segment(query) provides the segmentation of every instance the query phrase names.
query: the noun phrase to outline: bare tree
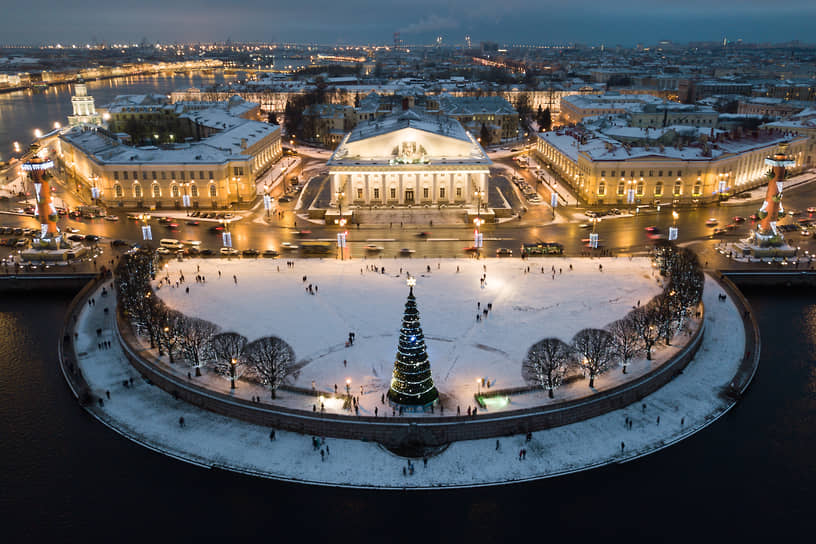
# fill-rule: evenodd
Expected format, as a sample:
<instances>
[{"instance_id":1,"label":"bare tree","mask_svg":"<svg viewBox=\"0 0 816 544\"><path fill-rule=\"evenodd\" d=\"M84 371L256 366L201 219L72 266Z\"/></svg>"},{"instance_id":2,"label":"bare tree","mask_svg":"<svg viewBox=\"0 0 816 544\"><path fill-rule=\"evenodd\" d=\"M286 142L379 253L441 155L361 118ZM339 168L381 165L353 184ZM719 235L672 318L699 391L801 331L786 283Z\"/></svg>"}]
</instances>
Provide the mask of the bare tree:
<instances>
[{"instance_id":1,"label":"bare tree","mask_svg":"<svg viewBox=\"0 0 816 544\"><path fill-rule=\"evenodd\" d=\"M160 337L163 343L171 364L174 364L174 351L178 351L178 346L182 338L186 331L186 316L175 310L169 309L164 312L161 322Z\"/></svg>"},{"instance_id":2,"label":"bare tree","mask_svg":"<svg viewBox=\"0 0 816 544\"><path fill-rule=\"evenodd\" d=\"M657 315L652 305L648 304L637 308L631 312L628 317L631 319L645 351L647 360L651 360L651 349L657 341L659 337L659 332L657 324Z\"/></svg>"},{"instance_id":3,"label":"bare tree","mask_svg":"<svg viewBox=\"0 0 816 544\"><path fill-rule=\"evenodd\" d=\"M295 361L294 351L289 344L277 337L262 337L248 344L244 352L245 363L251 371L259 380L263 384L269 387L272 398L276 398L276 390L280 387L289 373Z\"/></svg>"},{"instance_id":4,"label":"bare tree","mask_svg":"<svg viewBox=\"0 0 816 544\"><path fill-rule=\"evenodd\" d=\"M218 374L229 376L231 381L231 387L235 389L235 381L238 364L243 364L243 357L247 344L247 340L244 336L234 332L225 332L213 336L211 340L212 352L215 370Z\"/></svg>"},{"instance_id":5,"label":"bare tree","mask_svg":"<svg viewBox=\"0 0 816 544\"><path fill-rule=\"evenodd\" d=\"M612 348L614 355L619 361L621 365L623 374L626 374L629 361L641 351L643 346L636 327L631 316L627 316L622 319L613 322L607 326L607 329L612 336Z\"/></svg>"},{"instance_id":6,"label":"bare tree","mask_svg":"<svg viewBox=\"0 0 816 544\"><path fill-rule=\"evenodd\" d=\"M200 369L210 352L212 338L218 333L218 327L214 324L204 319L185 317L182 327L183 333L180 338L180 347L182 353L191 366L195 368L196 376L201 376Z\"/></svg>"},{"instance_id":7,"label":"bare tree","mask_svg":"<svg viewBox=\"0 0 816 544\"><path fill-rule=\"evenodd\" d=\"M574 352L570 346L558 338L546 338L535 343L529 350L523 363L523 372L534 382L548 391L549 398L554 398L554 390L559 387L568 371L575 363Z\"/></svg>"},{"instance_id":8,"label":"bare tree","mask_svg":"<svg viewBox=\"0 0 816 544\"><path fill-rule=\"evenodd\" d=\"M594 387L594 378L605 371L606 371L613 358L612 339L612 335L605 330L601 329L588 328L580 331L573 337L572 346L579 356L579 363L589 377L589 388Z\"/></svg>"}]
</instances>

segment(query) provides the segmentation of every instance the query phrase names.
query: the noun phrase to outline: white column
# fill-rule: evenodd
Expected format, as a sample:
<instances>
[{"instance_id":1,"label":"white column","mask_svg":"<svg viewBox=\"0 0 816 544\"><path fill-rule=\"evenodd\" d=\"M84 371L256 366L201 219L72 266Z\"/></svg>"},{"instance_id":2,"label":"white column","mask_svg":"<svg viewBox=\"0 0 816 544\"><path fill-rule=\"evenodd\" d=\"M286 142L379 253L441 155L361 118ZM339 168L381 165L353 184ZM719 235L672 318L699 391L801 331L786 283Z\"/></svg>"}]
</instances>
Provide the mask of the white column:
<instances>
[{"instance_id":1,"label":"white column","mask_svg":"<svg viewBox=\"0 0 816 544\"><path fill-rule=\"evenodd\" d=\"M370 185L369 183L370 173L365 173L364 176L364 191L365 195L364 197L364 201L366 204L370 204Z\"/></svg>"},{"instance_id":2,"label":"white column","mask_svg":"<svg viewBox=\"0 0 816 544\"><path fill-rule=\"evenodd\" d=\"M400 204L404 204L404 193L403 178L403 174L399 172L398 177L398 201Z\"/></svg>"}]
</instances>

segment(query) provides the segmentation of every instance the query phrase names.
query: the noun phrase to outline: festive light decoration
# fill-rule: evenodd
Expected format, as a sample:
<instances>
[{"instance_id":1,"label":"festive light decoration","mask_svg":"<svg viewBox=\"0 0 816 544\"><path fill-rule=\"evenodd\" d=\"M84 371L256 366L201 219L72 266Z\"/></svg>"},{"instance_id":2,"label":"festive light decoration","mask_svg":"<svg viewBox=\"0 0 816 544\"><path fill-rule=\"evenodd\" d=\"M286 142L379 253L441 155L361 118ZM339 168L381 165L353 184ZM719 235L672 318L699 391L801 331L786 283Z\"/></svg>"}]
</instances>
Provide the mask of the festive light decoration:
<instances>
[{"instance_id":1,"label":"festive light decoration","mask_svg":"<svg viewBox=\"0 0 816 544\"><path fill-rule=\"evenodd\" d=\"M423 406L431 404L438 399L438 392L433 382L425 343L413 289L416 282L415 278L409 277L407 284L410 288L405 308L391 384L387 397L393 402L398 404L416 406Z\"/></svg>"}]
</instances>

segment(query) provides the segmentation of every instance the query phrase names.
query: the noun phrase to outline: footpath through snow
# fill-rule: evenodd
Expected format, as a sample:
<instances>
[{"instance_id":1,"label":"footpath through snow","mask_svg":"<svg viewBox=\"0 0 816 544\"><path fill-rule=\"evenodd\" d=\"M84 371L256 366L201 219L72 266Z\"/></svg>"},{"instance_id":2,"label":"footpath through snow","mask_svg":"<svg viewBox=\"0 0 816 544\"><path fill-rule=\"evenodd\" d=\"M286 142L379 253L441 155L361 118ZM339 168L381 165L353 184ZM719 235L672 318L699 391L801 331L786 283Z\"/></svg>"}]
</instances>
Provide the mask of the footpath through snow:
<instances>
[{"instance_id":1,"label":"footpath through snow","mask_svg":"<svg viewBox=\"0 0 816 544\"><path fill-rule=\"evenodd\" d=\"M76 326L78 363L94 395L103 399L104 405L88 406L91 412L108 426L139 443L185 461L272 478L323 485L383 488L434 488L498 484L550 477L635 458L658 450L697 431L715 420L733 405L719 394L736 373L746 345L740 314L730 299L721 303L716 297L722 292L715 282L707 277L704 299L706 306L706 334L700 350L684 372L660 390L636 404L587 421L534 433L528 443L523 435L455 443L425 463L414 459L412 476L406 461L375 444L352 440L330 439L315 450L313 437L278 430L270 441L270 429L216 415L185 403L142 380L128 362L114 340L113 298L95 295L96 305L84 307ZM111 348L99 348L104 340L113 343ZM526 449L526 459L519 460L520 449ZM626 424L627 418L632 420L631 430ZM183 416L185 426L178 425Z\"/></svg>"}]
</instances>

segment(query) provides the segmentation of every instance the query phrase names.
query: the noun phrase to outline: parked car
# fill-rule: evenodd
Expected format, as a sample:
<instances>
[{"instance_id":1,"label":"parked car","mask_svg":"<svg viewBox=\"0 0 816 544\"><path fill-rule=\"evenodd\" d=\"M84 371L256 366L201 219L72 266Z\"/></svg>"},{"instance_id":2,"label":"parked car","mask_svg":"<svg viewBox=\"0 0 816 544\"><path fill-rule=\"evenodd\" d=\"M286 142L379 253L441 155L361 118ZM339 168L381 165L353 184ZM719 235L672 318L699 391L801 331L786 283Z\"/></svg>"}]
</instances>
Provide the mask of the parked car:
<instances>
[{"instance_id":1,"label":"parked car","mask_svg":"<svg viewBox=\"0 0 816 544\"><path fill-rule=\"evenodd\" d=\"M400 251L401 254L404 254L409 255L415 253L415 250L408 248L401 248Z\"/></svg>"},{"instance_id":2,"label":"parked car","mask_svg":"<svg viewBox=\"0 0 816 544\"><path fill-rule=\"evenodd\" d=\"M207 248L200 250L200 254L202 257L206 257L213 256L214 254L213 250Z\"/></svg>"},{"instance_id":3,"label":"parked car","mask_svg":"<svg viewBox=\"0 0 816 544\"><path fill-rule=\"evenodd\" d=\"M156 249L156 252L161 255L170 255L173 251L169 249L164 247L160 247Z\"/></svg>"},{"instance_id":4,"label":"parked car","mask_svg":"<svg viewBox=\"0 0 816 544\"><path fill-rule=\"evenodd\" d=\"M68 239L72 241L82 241L86 238L83 235L79 234L73 234L68 236Z\"/></svg>"},{"instance_id":5,"label":"parked car","mask_svg":"<svg viewBox=\"0 0 816 544\"><path fill-rule=\"evenodd\" d=\"M241 252L243 257L256 257L260 254L258 250L250 248L251 249L246 249Z\"/></svg>"},{"instance_id":6,"label":"parked car","mask_svg":"<svg viewBox=\"0 0 816 544\"><path fill-rule=\"evenodd\" d=\"M98 242L100 239L100 237L96 235L90 234L86 235L85 235L84 239L85 241L94 242Z\"/></svg>"},{"instance_id":7,"label":"parked car","mask_svg":"<svg viewBox=\"0 0 816 544\"><path fill-rule=\"evenodd\" d=\"M279 198L278 199L279 202L287 203L292 201L293 200L292 197L284 195Z\"/></svg>"},{"instance_id":8,"label":"parked car","mask_svg":"<svg viewBox=\"0 0 816 544\"><path fill-rule=\"evenodd\" d=\"M705 225L711 227L716 226L719 222L717 219L712 217L706 220Z\"/></svg>"},{"instance_id":9,"label":"parked car","mask_svg":"<svg viewBox=\"0 0 816 544\"><path fill-rule=\"evenodd\" d=\"M374 244L370 244L365 246L364 245L364 249L369 252L378 252L384 250L383 246L379 246Z\"/></svg>"},{"instance_id":10,"label":"parked car","mask_svg":"<svg viewBox=\"0 0 816 544\"><path fill-rule=\"evenodd\" d=\"M222 256L237 256L239 253L236 249L228 247L222 247L219 251Z\"/></svg>"},{"instance_id":11,"label":"parked car","mask_svg":"<svg viewBox=\"0 0 816 544\"><path fill-rule=\"evenodd\" d=\"M80 232L79 229L71 227L67 227L63 230L66 232L71 233L78 233Z\"/></svg>"},{"instance_id":12,"label":"parked car","mask_svg":"<svg viewBox=\"0 0 816 544\"><path fill-rule=\"evenodd\" d=\"M275 258L279 256L278 252L272 249L267 249L262 252L262 256L265 258Z\"/></svg>"},{"instance_id":13,"label":"parked car","mask_svg":"<svg viewBox=\"0 0 816 544\"><path fill-rule=\"evenodd\" d=\"M111 241L111 243L110 243L112 247L118 247L129 246L130 244L124 240L118 239Z\"/></svg>"},{"instance_id":14,"label":"parked car","mask_svg":"<svg viewBox=\"0 0 816 544\"><path fill-rule=\"evenodd\" d=\"M119 220L119 217L115 215L108 215L104 217L105 220L114 222Z\"/></svg>"},{"instance_id":15,"label":"parked car","mask_svg":"<svg viewBox=\"0 0 816 544\"><path fill-rule=\"evenodd\" d=\"M512 256L512 250L508 248L500 248L496 250L496 253L498 257L505 256Z\"/></svg>"},{"instance_id":16,"label":"parked car","mask_svg":"<svg viewBox=\"0 0 816 544\"><path fill-rule=\"evenodd\" d=\"M184 245L191 246L200 246L202 242L198 240L188 239L187 240L183 240L180 242Z\"/></svg>"}]
</instances>

